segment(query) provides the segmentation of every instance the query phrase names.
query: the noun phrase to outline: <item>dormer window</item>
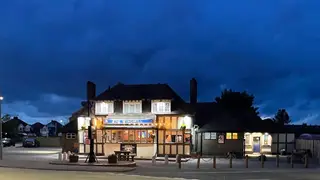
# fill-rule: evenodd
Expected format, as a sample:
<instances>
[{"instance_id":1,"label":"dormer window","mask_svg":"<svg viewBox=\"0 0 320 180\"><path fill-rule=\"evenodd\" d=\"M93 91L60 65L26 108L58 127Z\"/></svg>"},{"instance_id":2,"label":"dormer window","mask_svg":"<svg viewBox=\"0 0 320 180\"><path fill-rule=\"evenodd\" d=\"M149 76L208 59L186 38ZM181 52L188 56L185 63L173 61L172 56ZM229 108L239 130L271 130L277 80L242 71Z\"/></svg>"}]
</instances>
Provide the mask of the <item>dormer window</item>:
<instances>
[{"instance_id":1,"label":"dormer window","mask_svg":"<svg viewBox=\"0 0 320 180\"><path fill-rule=\"evenodd\" d=\"M98 115L106 115L110 114L114 112L114 109L113 102L96 102L95 105L95 114Z\"/></svg>"},{"instance_id":2,"label":"dormer window","mask_svg":"<svg viewBox=\"0 0 320 180\"><path fill-rule=\"evenodd\" d=\"M171 102L169 101L152 101L152 113L155 114L164 114L171 113Z\"/></svg>"},{"instance_id":3,"label":"dormer window","mask_svg":"<svg viewBox=\"0 0 320 180\"><path fill-rule=\"evenodd\" d=\"M126 114L131 114L142 113L142 102L140 101L124 101L123 104L123 113Z\"/></svg>"}]
</instances>

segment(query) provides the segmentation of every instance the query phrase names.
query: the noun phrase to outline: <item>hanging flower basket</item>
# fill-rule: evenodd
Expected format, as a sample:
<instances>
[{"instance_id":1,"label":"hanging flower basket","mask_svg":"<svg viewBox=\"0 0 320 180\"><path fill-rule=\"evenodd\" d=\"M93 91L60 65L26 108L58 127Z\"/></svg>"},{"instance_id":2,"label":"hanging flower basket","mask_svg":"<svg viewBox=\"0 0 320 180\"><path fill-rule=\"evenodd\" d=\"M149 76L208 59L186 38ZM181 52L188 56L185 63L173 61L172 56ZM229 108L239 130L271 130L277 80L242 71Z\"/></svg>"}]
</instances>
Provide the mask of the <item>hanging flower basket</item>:
<instances>
[{"instance_id":1,"label":"hanging flower basket","mask_svg":"<svg viewBox=\"0 0 320 180\"><path fill-rule=\"evenodd\" d=\"M86 130L86 128L87 127L83 126L82 125L81 130Z\"/></svg>"},{"instance_id":2,"label":"hanging flower basket","mask_svg":"<svg viewBox=\"0 0 320 180\"><path fill-rule=\"evenodd\" d=\"M154 136L156 135L152 134L151 133L150 138L154 139L156 137Z\"/></svg>"},{"instance_id":3,"label":"hanging flower basket","mask_svg":"<svg viewBox=\"0 0 320 180\"><path fill-rule=\"evenodd\" d=\"M185 124L184 126L183 124L180 128L181 130L185 130L186 128Z\"/></svg>"}]
</instances>

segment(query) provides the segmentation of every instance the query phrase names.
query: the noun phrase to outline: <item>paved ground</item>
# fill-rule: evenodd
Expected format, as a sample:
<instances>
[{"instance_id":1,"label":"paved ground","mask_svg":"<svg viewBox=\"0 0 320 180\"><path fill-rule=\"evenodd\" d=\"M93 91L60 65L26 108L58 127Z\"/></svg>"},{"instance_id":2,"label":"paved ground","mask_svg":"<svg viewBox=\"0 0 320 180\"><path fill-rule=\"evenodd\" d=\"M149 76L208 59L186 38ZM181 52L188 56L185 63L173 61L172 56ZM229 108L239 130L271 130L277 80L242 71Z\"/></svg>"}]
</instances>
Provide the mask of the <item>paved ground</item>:
<instances>
[{"instance_id":1,"label":"paved ground","mask_svg":"<svg viewBox=\"0 0 320 180\"><path fill-rule=\"evenodd\" d=\"M134 179L138 180L155 179L163 180L172 179L170 174L168 174L165 172L158 172L162 173L162 177L153 177L149 176L114 173L72 172L74 171L56 171L34 170L0 168L0 179L11 180L21 179L26 180L44 180L42 179L51 180L61 179L76 180L84 180L88 179L95 180L115 180L113 179L121 180ZM234 171L230 172L226 171L214 172L199 172L177 172L181 180L185 179L216 180L319 180L320 173L316 171L270 171L266 172L252 171Z\"/></svg>"},{"instance_id":2,"label":"paved ground","mask_svg":"<svg viewBox=\"0 0 320 180\"><path fill-rule=\"evenodd\" d=\"M24 148L20 146L22 145L17 144L16 147L4 147L3 152L4 159L11 159L28 160L35 161L33 160L42 161L50 161L58 159L58 153L61 152L61 148L47 148L43 147L35 148Z\"/></svg>"},{"instance_id":3,"label":"paved ground","mask_svg":"<svg viewBox=\"0 0 320 180\"><path fill-rule=\"evenodd\" d=\"M261 163L255 158L249 159L249 168L246 170L243 159L235 159L233 162L233 168L229 169L229 160L225 159L217 159L217 169L213 169L212 164L212 159L201 159L200 169L196 169L196 160L192 159L189 161L182 164L182 169L178 169L178 165L172 161L166 166L163 161L159 161L153 166L150 161L136 161L138 166L134 171L126 172L128 171L118 168L110 169L106 169L103 167L94 169L94 170L89 167L77 167L50 165L47 162L55 160L58 158L58 152L62 152L60 148L34 148L8 147L4 149L4 160L0 162L0 166L9 165L6 167L12 167L27 168L31 166L36 169L43 169L39 171L29 170L0 169L0 179L4 179L8 180L15 179L25 179L42 180L45 175L47 180L55 179L60 176L70 180L75 179L79 180L84 179L93 179L93 180L118 178L120 180L121 178L148 179L152 177L141 177L141 175L146 176L151 176L157 179L176 178L196 179L225 180L255 180L299 180L297 179L306 180L320 179L320 167L315 161L311 161L308 169L304 168L304 164L295 164L293 170L284 157L280 159L280 168L276 168L275 158L268 158L264 165L264 168L261 168ZM74 172L59 172L62 170L70 170L109 172L122 172L122 174L117 174ZM43 170L54 169L59 171L45 171Z\"/></svg>"},{"instance_id":4,"label":"paved ground","mask_svg":"<svg viewBox=\"0 0 320 180\"><path fill-rule=\"evenodd\" d=\"M55 180L59 179L64 180L89 180L87 179L96 180L123 180L134 179L138 180L157 179L161 179L166 180L172 178L157 178L153 177L135 176L122 174L108 173L101 173L83 172L61 171L55 171L33 170L11 169L7 168L0 168L0 179L7 180L15 180L19 179L24 180Z\"/></svg>"}]
</instances>

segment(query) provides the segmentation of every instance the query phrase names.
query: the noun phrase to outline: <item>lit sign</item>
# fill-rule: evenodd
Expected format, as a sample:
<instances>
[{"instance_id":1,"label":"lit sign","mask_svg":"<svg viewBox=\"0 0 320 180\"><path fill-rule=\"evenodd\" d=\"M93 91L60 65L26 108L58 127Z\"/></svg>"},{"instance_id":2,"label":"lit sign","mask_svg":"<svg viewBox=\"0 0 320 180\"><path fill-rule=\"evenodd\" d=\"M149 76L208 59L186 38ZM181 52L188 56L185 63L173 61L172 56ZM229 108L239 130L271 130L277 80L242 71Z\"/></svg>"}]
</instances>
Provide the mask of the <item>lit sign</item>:
<instances>
[{"instance_id":1,"label":"lit sign","mask_svg":"<svg viewBox=\"0 0 320 180\"><path fill-rule=\"evenodd\" d=\"M149 124L153 123L153 119L141 119L143 120L137 119L106 119L105 122L105 124Z\"/></svg>"}]
</instances>

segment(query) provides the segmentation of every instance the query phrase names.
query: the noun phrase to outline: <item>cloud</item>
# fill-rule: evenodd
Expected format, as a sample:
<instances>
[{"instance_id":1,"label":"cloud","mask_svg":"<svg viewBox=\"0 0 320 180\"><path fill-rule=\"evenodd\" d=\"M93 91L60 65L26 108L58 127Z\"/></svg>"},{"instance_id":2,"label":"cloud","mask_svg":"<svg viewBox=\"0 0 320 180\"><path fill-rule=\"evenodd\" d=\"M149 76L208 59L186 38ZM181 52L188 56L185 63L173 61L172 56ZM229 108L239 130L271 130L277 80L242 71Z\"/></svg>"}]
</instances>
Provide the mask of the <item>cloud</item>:
<instances>
[{"instance_id":1,"label":"cloud","mask_svg":"<svg viewBox=\"0 0 320 180\"><path fill-rule=\"evenodd\" d=\"M16 101L9 103L4 102L2 109L2 114L9 114L12 116L17 116L21 119L31 123L39 122L46 123L50 122L52 120L57 120L67 122L69 117L70 117L72 112L74 112L78 108L82 106L78 103L82 101L80 99L76 99L59 96L55 94L44 94L38 100L34 101Z\"/></svg>"},{"instance_id":2,"label":"cloud","mask_svg":"<svg viewBox=\"0 0 320 180\"><path fill-rule=\"evenodd\" d=\"M320 86L316 83L320 76L318 69L320 39L319 32L320 24L318 20L320 16L317 8L320 2L291 0L285 1L219 1L205 0L200 2L188 0L181 1L145 0L129 1L131 0L115 1L102 0L90 1L75 0L71 1L45 1L31 0L27 1L8 1L0 3L0 22L3 26L0 30L0 87L8 105L22 102L21 107L27 102L36 108L39 114L44 113L53 116L70 114L79 107L75 101L85 98L85 81L91 80L97 83L98 90L101 91L119 81L126 83L150 83L167 82L184 97L188 98L188 82L191 77L196 77L199 82L199 99L204 100L211 100L220 93L220 88L224 86L238 90L247 90L256 95L256 104L265 104L260 113L270 116L274 114L278 108L287 108L294 121L317 115ZM17 106L15 111L28 114L27 110L21 110ZM301 101L313 104L304 107ZM69 103L66 99L72 99ZM56 107L58 103L62 107Z\"/></svg>"}]
</instances>

